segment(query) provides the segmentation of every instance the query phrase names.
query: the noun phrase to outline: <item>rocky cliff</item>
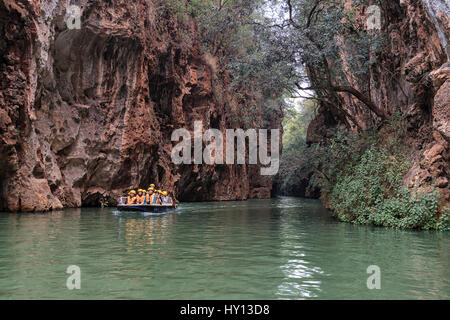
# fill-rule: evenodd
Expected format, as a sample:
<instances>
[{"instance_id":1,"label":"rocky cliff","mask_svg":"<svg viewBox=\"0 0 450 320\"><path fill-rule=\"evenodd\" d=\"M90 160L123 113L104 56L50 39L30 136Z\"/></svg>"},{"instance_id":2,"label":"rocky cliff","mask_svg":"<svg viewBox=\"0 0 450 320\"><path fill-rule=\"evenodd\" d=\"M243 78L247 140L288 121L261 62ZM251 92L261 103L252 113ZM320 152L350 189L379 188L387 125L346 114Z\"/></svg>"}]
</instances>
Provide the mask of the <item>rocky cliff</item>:
<instances>
[{"instance_id":1,"label":"rocky cliff","mask_svg":"<svg viewBox=\"0 0 450 320\"><path fill-rule=\"evenodd\" d=\"M174 193L182 201L226 200L270 197L272 184L270 178L260 176L258 166L238 165L189 165L175 166L170 159L172 147L171 134L174 129L183 128L193 131L193 120L202 120L205 129L211 127L220 129L241 127L240 119L236 120L240 103L229 90L230 79L216 57L203 53L200 47L197 27L189 18L169 9L165 1L124 1L0 0L0 210L33 211L98 204L100 198L107 198L112 203L128 189L155 183ZM67 26L69 5L77 5L80 10L80 29ZM261 113L258 122L266 121L274 128L279 127L279 117L265 120ZM246 100L260 106L262 102L254 95Z\"/></svg>"},{"instance_id":2,"label":"rocky cliff","mask_svg":"<svg viewBox=\"0 0 450 320\"><path fill-rule=\"evenodd\" d=\"M345 79L354 87L368 95L375 105L391 118L396 114L400 114L403 120L399 125L405 130L407 138L405 142L411 146L412 167L404 178L404 184L410 187L425 187L434 185L438 187L444 203L450 203L450 152L449 148L450 138L450 65L449 61L450 13L450 6L447 1L435 0L394 0L381 2L381 29L377 31L384 36L386 43L385 47L370 70L368 76L363 79L347 70ZM308 142L318 142L326 135L329 128L343 125L356 131L356 127L349 117L341 113L333 106L322 104L318 116L308 127ZM341 100L340 108L346 111L358 124L363 130L371 126L383 127L382 120L364 106L361 101L347 93L339 93ZM351 56L355 48L344 40L340 49L343 56ZM363 10L358 13L361 28L363 28L368 14ZM350 8L352 1L345 1Z\"/></svg>"}]
</instances>

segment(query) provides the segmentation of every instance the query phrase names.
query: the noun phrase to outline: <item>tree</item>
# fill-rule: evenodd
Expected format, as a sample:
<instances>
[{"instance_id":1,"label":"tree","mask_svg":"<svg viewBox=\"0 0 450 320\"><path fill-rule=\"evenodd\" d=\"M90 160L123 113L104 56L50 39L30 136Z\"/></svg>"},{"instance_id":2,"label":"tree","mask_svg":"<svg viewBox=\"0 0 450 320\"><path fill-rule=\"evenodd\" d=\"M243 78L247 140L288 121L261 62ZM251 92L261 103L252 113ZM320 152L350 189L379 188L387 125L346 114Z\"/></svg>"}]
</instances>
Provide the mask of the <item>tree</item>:
<instances>
[{"instance_id":1,"label":"tree","mask_svg":"<svg viewBox=\"0 0 450 320\"><path fill-rule=\"evenodd\" d=\"M258 47L252 54L237 61L235 68L242 74L246 74L241 70L258 70L264 82L262 87L282 89L291 96L304 97L305 91L312 90L316 93L312 98L339 109L342 114L356 125L359 123L343 107L343 101L340 93L346 93L357 99L363 105L381 119L385 119L389 116L371 100L368 76L384 39L379 35L366 30L356 21L357 13L366 5L365 1L356 1L353 9L344 7L344 1L306 0L271 0L265 2L258 10L263 11L269 6L276 7L279 14L273 17L262 14L256 15L253 24ZM352 52L350 56L344 56L341 47L345 47L348 51Z\"/></svg>"},{"instance_id":2,"label":"tree","mask_svg":"<svg viewBox=\"0 0 450 320\"><path fill-rule=\"evenodd\" d=\"M333 0L191 0L184 3L186 10L199 24L203 37L203 45L213 55L223 57L222 62L232 74L233 86L244 89L248 86L259 89L266 101L283 97L300 97L316 100L331 107L338 109L344 120L359 126L358 121L344 108L343 93L352 96L371 112L381 119L385 119L389 116L371 100L369 81L370 70L383 43L383 37L365 29L357 19L369 4L368 0L354 1L352 8L346 7L344 1ZM345 47L345 52L351 52L349 56L344 55L340 47ZM315 93L307 95L311 90Z\"/></svg>"}]
</instances>

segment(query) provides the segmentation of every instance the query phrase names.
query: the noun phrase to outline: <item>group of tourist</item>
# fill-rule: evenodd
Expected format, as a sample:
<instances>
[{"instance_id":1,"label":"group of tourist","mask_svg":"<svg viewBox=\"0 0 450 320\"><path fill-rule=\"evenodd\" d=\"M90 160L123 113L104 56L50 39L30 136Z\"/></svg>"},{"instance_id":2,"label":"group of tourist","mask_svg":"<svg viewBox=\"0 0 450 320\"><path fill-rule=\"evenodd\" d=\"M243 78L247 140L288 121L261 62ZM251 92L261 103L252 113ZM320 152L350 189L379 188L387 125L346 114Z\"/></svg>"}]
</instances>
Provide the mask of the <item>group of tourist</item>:
<instances>
[{"instance_id":1,"label":"group of tourist","mask_svg":"<svg viewBox=\"0 0 450 320\"><path fill-rule=\"evenodd\" d=\"M139 204L146 205L144 204L155 205L173 205L173 200L166 191L159 190L155 189L155 185L151 184L147 191L143 189L138 189L137 192L134 190L129 191L128 196L126 199L126 204Z\"/></svg>"}]
</instances>

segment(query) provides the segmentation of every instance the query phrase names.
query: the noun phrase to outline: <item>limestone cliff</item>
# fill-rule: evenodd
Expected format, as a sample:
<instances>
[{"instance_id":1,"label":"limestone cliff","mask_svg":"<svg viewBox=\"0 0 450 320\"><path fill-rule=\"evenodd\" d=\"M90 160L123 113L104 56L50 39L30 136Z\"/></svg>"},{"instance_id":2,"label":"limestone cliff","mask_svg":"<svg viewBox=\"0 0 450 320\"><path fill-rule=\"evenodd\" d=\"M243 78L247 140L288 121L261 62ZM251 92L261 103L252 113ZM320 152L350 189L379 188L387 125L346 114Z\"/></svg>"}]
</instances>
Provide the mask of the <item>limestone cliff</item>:
<instances>
[{"instance_id":1,"label":"limestone cliff","mask_svg":"<svg viewBox=\"0 0 450 320\"><path fill-rule=\"evenodd\" d=\"M196 25L188 18L168 9L164 1L136 1L0 0L0 210L32 211L88 205L98 205L99 199L105 197L112 203L129 188L146 187L152 182L176 194L179 199L192 201L245 199L257 197L270 198L272 185L271 178L259 176L259 167L244 165L224 165L208 166L190 165L174 166L170 157L172 147L171 134L174 129L186 128L192 131L194 120L202 120L205 128L211 127L220 129L241 127L242 123L235 120L239 103L229 89L229 77L217 59L202 52ZM81 15L81 29L68 28L67 21L69 5L78 5ZM280 126L278 118L268 120L274 129ZM261 101L255 96L247 99L260 107Z\"/></svg>"},{"instance_id":2,"label":"limestone cliff","mask_svg":"<svg viewBox=\"0 0 450 320\"><path fill-rule=\"evenodd\" d=\"M448 44L450 33L450 6L447 1L435 0L393 0L391 1L382 1L382 27L379 31L387 40L385 49L377 58L377 63L372 66L367 78L357 80L355 75L347 71L346 76L348 82L354 87L367 94L377 107L389 115L401 114L404 119L400 125L406 130L407 144L411 146L412 167L404 179L405 186L414 187L425 187L433 184L438 187L444 203L450 203L450 152L449 148L450 138L450 69ZM322 104L318 116L308 127L308 142L319 142L325 135L328 128L344 125L356 131L355 126L349 118L330 105ZM368 110L353 96L347 93L340 93L342 108L355 120L362 129L372 126L384 127L381 119ZM342 55L351 56L354 49L350 44L343 44L340 49ZM363 27L367 12L359 11L361 26ZM351 4L351 0L343 2ZM368 84L368 90L363 88Z\"/></svg>"}]
</instances>

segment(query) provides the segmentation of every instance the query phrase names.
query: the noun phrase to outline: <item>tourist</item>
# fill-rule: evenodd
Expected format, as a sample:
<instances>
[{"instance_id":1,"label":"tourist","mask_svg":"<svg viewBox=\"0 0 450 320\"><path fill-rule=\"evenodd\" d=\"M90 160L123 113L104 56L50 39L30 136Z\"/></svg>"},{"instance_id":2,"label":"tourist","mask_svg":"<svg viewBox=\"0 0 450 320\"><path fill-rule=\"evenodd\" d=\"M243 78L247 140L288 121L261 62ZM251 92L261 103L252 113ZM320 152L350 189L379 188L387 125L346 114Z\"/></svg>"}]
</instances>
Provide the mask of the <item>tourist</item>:
<instances>
[{"instance_id":1,"label":"tourist","mask_svg":"<svg viewBox=\"0 0 450 320\"><path fill-rule=\"evenodd\" d=\"M167 191L162 191L162 204L169 204L169 199Z\"/></svg>"},{"instance_id":2,"label":"tourist","mask_svg":"<svg viewBox=\"0 0 450 320\"><path fill-rule=\"evenodd\" d=\"M152 204L154 196L155 196L154 191L155 190L151 187L149 188L148 189L148 190L145 201L146 204Z\"/></svg>"},{"instance_id":3,"label":"tourist","mask_svg":"<svg viewBox=\"0 0 450 320\"><path fill-rule=\"evenodd\" d=\"M157 190L156 200L156 204L157 204L161 205L162 203L162 192L161 190Z\"/></svg>"},{"instance_id":4,"label":"tourist","mask_svg":"<svg viewBox=\"0 0 450 320\"><path fill-rule=\"evenodd\" d=\"M127 200L127 204L136 204L136 192L135 190L131 190L129 193Z\"/></svg>"},{"instance_id":5,"label":"tourist","mask_svg":"<svg viewBox=\"0 0 450 320\"><path fill-rule=\"evenodd\" d=\"M144 196L145 190L141 189L139 189L138 192L138 196L136 198L136 202L139 204L144 204L145 200L145 194Z\"/></svg>"},{"instance_id":6,"label":"tourist","mask_svg":"<svg viewBox=\"0 0 450 320\"><path fill-rule=\"evenodd\" d=\"M168 195L167 198L167 203L171 205L173 205L173 199L171 195Z\"/></svg>"}]
</instances>

